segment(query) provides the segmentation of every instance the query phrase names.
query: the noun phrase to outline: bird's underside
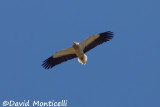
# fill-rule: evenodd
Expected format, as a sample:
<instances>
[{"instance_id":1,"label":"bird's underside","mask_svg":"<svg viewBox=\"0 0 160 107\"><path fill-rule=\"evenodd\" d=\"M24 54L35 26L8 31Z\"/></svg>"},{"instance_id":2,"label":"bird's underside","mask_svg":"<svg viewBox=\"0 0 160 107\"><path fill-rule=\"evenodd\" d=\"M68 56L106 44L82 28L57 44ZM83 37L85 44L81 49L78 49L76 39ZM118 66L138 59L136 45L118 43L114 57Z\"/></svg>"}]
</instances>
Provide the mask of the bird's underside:
<instances>
[{"instance_id":1,"label":"bird's underside","mask_svg":"<svg viewBox=\"0 0 160 107\"><path fill-rule=\"evenodd\" d=\"M77 57L78 57L78 61L82 64L85 65L87 60L87 57L84 53L82 47L79 43L73 42L73 46L72 46Z\"/></svg>"},{"instance_id":2,"label":"bird's underside","mask_svg":"<svg viewBox=\"0 0 160 107\"><path fill-rule=\"evenodd\" d=\"M89 36L87 39L79 43L73 42L73 46L66 49L64 49L55 53L55 54L44 61L43 62L42 66L46 69L52 68L53 67L61 63L74 58L78 57L78 61L83 64L86 64L87 58L87 57L84 53L88 52L90 50L98 45L99 45L110 40L111 39L112 39L113 32L107 31L109 32L106 32L102 33Z\"/></svg>"}]
</instances>

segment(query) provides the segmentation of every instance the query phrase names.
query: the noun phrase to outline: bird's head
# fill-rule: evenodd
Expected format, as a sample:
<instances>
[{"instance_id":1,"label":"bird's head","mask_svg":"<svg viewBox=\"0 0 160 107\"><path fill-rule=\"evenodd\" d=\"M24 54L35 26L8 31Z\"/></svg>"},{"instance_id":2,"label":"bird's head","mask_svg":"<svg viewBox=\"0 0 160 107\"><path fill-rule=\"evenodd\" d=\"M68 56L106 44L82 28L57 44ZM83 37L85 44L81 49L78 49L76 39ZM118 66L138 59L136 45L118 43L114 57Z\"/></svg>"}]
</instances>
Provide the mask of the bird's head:
<instances>
[{"instance_id":1,"label":"bird's head","mask_svg":"<svg viewBox=\"0 0 160 107\"><path fill-rule=\"evenodd\" d=\"M73 45L79 45L79 43L73 42Z\"/></svg>"},{"instance_id":2,"label":"bird's head","mask_svg":"<svg viewBox=\"0 0 160 107\"><path fill-rule=\"evenodd\" d=\"M73 48L77 48L79 45L79 43L73 42Z\"/></svg>"}]
</instances>

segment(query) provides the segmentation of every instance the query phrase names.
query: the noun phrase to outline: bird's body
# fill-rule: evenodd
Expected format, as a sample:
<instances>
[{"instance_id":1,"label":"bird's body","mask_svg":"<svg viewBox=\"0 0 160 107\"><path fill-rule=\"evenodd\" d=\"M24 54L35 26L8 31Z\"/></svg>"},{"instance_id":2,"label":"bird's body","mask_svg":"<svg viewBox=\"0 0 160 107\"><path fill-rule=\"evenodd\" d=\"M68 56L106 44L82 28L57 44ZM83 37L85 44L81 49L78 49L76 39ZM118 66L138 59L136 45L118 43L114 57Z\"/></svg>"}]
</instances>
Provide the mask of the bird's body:
<instances>
[{"instance_id":1,"label":"bird's body","mask_svg":"<svg viewBox=\"0 0 160 107\"><path fill-rule=\"evenodd\" d=\"M83 41L79 43L73 42L73 45L70 47L66 49L61 50L57 52L52 56L47 59L43 62L42 66L46 69L52 68L54 66L66 61L77 57L79 62L85 65L87 60L87 56L83 53L89 52L88 51L97 46L112 39L113 35L112 37L113 33L109 31L107 32L102 33L89 36L88 38Z\"/></svg>"},{"instance_id":2,"label":"bird's body","mask_svg":"<svg viewBox=\"0 0 160 107\"><path fill-rule=\"evenodd\" d=\"M76 56L78 57L78 61L83 64L86 64L87 58L87 57L84 53L82 47L79 43L74 42L72 47L74 48Z\"/></svg>"}]
</instances>

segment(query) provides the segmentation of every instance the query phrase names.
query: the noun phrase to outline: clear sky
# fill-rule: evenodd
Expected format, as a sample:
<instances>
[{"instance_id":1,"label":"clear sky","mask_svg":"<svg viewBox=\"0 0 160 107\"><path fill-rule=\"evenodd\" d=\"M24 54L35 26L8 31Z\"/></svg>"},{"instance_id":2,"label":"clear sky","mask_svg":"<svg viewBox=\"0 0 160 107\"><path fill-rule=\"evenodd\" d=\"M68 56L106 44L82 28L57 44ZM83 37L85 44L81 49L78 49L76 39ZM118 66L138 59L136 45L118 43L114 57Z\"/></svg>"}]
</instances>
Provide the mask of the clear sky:
<instances>
[{"instance_id":1,"label":"clear sky","mask_svg":"<svg viewBox=\"0 0 160 107\"><path fill-rule=\"evenodd\" d=\"M26 100L35 101L33 100L45 101L56 100L54 101L68 100L68 107L160 107L160 11L159 0L85 0L81 1L69 0L36 0L28 1L12 0L8 1L4 0L0 2L0 85L0 105L4 100L11 101L9 100L20 101ZM49 57L56 52L72 45L74 41L79 42L85 39L89 36L93 34L104 32L109 30L114 32L114 37L112 40L97 47L87 53L88 59L87 64L84 66L78 63L77 59L74 59L61 64L49 70L43 69L41 65L43 60Z\"/></svg>"}]
</instances>

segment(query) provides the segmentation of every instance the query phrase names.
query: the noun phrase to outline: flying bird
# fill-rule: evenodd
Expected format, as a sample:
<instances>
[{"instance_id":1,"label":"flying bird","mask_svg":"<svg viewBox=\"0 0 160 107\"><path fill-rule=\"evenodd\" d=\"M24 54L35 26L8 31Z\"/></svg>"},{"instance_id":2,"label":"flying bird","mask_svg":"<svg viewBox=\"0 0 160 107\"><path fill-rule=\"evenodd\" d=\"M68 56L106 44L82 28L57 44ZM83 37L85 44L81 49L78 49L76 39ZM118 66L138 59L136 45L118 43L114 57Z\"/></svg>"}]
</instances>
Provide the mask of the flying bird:
<instances>
[{"instance_id":1,"label":"flying bird","mask_svg":"<svg viewBox=\"0 0 160 107\"><path fill-rule=\"evenodd\" d=\"M108 31L106 32L105 32L89 36L88 38L79 43L75 42L72 43L74 44L70 47L66 49L61 50L57 52L53 55L47 59L43 61L43 62L42 66L46 69L49 69L61 63L66 61L77 57L78 58L78 62L79 62L84 65L85 65L87 60L87 56L83 53L89 52L88 51L97 46L112 39L113 35L113 32L109 31Z\"/></svg>"}]
</instances>

